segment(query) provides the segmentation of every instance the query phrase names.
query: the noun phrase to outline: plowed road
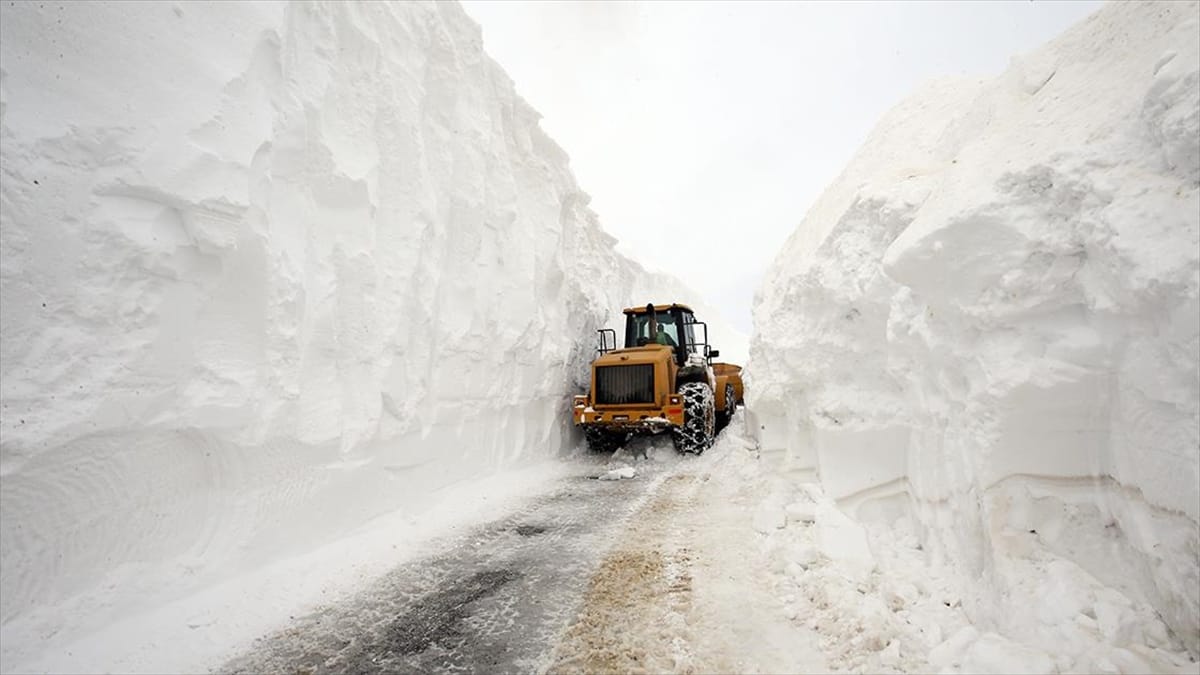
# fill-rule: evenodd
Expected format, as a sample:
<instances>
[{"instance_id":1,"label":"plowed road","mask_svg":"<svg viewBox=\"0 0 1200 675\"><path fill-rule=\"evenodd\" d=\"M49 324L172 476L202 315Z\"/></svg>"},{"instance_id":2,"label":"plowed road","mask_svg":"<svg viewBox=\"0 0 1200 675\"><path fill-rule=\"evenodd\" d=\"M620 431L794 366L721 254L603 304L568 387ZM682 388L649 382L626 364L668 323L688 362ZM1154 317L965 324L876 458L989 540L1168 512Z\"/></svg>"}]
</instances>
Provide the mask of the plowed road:
<instances>
[{"instance_id":1,"label":"plowed road","mask_svg":"<svg viewBox=\"0 0 1200 675\"><path fill-rule=\"evenodd\" d=\"M374 673L381 672L791 672L824 668L816 656L797 664L796 651L817 653L811 637L786 624L759 571L746 562L756 536L736 493L719 487L721 454L740 450L722 442L700 458L676 456L669 442L651 444L650 459L636 462L639 475L629 480L599 481L608 458L579 459L579 473L546 496L531 500L518 510L446 543L438 555L398 567L351 599L302 617L282 632L260 639L251 651L224 665L222 672Z\"/></svg>"}]
</instances>

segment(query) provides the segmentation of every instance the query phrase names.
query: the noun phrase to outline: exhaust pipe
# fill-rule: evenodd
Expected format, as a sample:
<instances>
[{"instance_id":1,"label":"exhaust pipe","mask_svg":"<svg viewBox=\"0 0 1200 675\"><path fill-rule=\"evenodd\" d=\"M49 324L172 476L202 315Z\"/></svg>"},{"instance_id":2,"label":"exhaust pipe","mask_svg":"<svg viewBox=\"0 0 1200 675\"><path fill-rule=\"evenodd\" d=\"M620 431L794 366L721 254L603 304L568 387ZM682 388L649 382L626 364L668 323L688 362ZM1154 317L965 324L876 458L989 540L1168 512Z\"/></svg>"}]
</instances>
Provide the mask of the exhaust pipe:
<instances>
[{"instance_id":1,"label":"exhaust pipe","mask_svg":"<svg viewBox=\"0 0 1200 675\"><path fill-rule=\"evenodd\" d=\"M646 307L646 311L649 316L649 339L650 343L656 342L657 336L657 321L654 306L652 303L648 303Z\"/></svg>"}]
</instances>

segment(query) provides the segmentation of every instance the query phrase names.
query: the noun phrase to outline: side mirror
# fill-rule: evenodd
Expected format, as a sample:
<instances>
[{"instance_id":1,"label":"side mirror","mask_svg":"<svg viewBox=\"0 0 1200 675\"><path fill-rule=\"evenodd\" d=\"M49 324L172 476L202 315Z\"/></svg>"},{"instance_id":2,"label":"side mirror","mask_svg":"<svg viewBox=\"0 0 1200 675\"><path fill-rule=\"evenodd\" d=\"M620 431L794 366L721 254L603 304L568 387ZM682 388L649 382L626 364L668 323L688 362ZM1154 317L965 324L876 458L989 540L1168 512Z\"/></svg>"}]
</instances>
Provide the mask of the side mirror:
<instances>
[{"instance_id":1,"label":"side mirror","mask_svg":"<svg viewBox=\"0 0 1200 675\"><path fill-rule=\"evenodd\" d=\"M708 356L711 358L716 358L720 356L720 351L715 349L714 349L710 351Z\"/></svg>"}]
</instances>

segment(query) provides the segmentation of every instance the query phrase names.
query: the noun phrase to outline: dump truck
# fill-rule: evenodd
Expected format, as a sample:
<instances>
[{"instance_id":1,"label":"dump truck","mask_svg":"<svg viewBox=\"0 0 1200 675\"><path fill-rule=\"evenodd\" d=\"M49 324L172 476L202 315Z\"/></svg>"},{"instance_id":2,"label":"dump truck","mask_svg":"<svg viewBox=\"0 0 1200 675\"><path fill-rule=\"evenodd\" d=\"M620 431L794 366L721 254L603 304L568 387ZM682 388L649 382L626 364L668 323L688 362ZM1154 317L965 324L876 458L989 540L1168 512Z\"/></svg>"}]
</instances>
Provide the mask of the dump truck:
<instances>
[{"instance_id":1,"label":"dump truck","mask_svg":"<svg viewBox=\"0 0 1200 675\"><path fill-rule=\"evenodd\" d=\"M670 432L678 452L699 454L712 445L716 435L732 418L743 398L743 387L739 365L712 362L721 353L709 345L706 324L696 319L692 309L683 304L674 303L625 309L624 348L618 349L616 330L600 328L598 355L592 363L589 393L573 397L574 424L583 428L589 447L597 451L613 451L634 434Z\"/></svg>"}]
</instances>

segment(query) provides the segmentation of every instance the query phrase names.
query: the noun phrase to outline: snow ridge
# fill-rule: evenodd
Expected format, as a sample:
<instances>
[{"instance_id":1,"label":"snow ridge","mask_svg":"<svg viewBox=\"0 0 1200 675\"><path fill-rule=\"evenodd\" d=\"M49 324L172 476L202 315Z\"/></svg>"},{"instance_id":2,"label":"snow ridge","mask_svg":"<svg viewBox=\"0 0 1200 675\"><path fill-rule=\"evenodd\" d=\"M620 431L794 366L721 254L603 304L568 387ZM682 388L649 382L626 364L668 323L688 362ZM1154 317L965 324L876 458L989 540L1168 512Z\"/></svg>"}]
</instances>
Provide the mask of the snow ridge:
<instances>
[{"instance_id":1,"label":"snow ridge","mask_svg":"<svg viewBox=\"0 0 1200 675\"><path fill-rule=\"evenodd\" d=\"M681 286L618 255L571 174L566 154L538 128L538 115L515 93L511 79L483 52L479 27L454 3L247 3L214 7L190 4L5 3L1 22L0 131L4 157L0 190L2 477L0 588L5 671L46 647L35 636L84 634L125 613L160 604L343 535L373 518L399 510L417 514L441 487L552 457L575 443L566 401L586 380L595 332L631 303L687 299ZM73 597L71 612L53 610Z\"/></svg>"},{"instance_id":2,"label":"snow ridge","mask_svg":"<svg viewBox=\"0 0 1200 675\"><path fill-rule=\"evenodd\" d=\"M936 81L885 116L851 164L807 215L769 270L757 305L748 376L752 422L765 456L799 482L818 476L824 491L854 516L909 519L927 561L957 570L965 609L976 626L1059 658L1056 667L1105 670L1139 649L1141 667L1162 669L1174 659L1154 649L1200 651L1200 382L1200 64L1195 3L1111 4L1045 47L1019 59L998 79ZM1143 618L1104 621L1082 629L1109 649L1089 653L1078 629L1118 605ZM1071 598L1076 614L1031 617L1029 605L1045 597ZM1029 569L1040 570L1044 581L1030 585ZM1153 628L1156 612L1173 634ZM938 668L963 666L951 658Z\"/></svg>"}]
</instances>

